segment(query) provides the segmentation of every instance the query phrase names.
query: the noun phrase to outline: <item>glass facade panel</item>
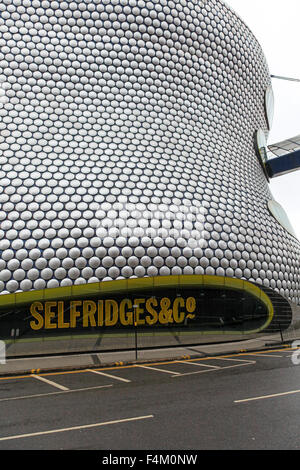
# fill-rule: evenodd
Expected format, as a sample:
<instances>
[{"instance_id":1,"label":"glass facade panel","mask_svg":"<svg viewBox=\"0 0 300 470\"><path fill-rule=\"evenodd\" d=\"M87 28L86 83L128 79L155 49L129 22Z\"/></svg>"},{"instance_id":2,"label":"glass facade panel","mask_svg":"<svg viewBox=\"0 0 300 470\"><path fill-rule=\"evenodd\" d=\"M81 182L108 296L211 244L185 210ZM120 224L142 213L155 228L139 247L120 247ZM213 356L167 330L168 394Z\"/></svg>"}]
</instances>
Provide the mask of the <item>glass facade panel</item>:
<instances>
[{"instance_id":1,"label":"glass facade panel","mask_svg":"<svg viewBox=\"0 0 300 470\"><path fill-rule=\"evenodd\" d=\"M192 286L151 287L132 290L115 291L100 295L92 290L84 295L68 297L60 300L50 299L36 300L16 308L2 307L0 311L0 324L1 338L6 341L8 356L87 351L108 351L171 346L202 343L204 338L211 342L215 336L219 338L223 335L229 339L239 335L256 334L264 330L272 320L272 312L266 302L246 289L227 288L220 282L219 286Z\"/></svg>"},{"instance_id":2,"label":"glass facade panel","mask_svg":"<svg viewBox=\"0 0 300 470\"><path fill-rule=\"evenodd\" d=\"M281 205L277 202L274 200L270 200L268 203L268 207L270 211L277 221L292 235L296 238L297 238L293 228L287 215L285 211Z\"/></svg>"}]
</instances>

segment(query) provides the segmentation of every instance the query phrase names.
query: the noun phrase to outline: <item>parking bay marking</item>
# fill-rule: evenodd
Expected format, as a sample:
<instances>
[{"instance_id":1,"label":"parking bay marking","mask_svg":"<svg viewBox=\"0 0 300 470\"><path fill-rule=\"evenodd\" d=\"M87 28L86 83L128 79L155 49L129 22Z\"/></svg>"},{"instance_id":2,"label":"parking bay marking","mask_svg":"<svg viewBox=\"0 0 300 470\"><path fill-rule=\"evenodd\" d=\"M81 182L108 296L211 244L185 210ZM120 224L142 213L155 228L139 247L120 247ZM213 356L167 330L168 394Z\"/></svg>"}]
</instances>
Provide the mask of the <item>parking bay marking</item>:
<instances>
[{"instance_id":1,"label":"parking bay marking","mask_svg":"<svg viewBox=\"0 0 300 470\"><path fill-rule=\"evenodd\" d=\"M208 370L199 371L195 372L191 372L184 374L154 367L151 365L147 366L143 365L133 365L128 368L134 367L138 367L157 371L169 374L173 376L177 376L188 375L196 373L202 373L210 371ZM191 359L193 360L176 361L170 362L172 363L181 362L185 364L196 365L208 368L212 370L217 370L224 369L224 367L215 366L204 363L200 363L201 359ZM224 360L231 361L239 361L245 363L241 365L248 365L252 363L256 363L256 361L251 361L248 359L243 359L245 360L230 357L219 356L215 357L205 358L206 361L212 359ZM95 373L99 373L100 376L105 374L116 380L119 380L125 382L130 382L129 379L126 379L108 374L99 370L88 369L88 371ZM241 356L248 356L246 355L255 356L255 355L260 356L264 355L267 357L276 357L273 353L278 351L272 351L271 354L267 352L265 354L259 351L250 353L238 354ZM64 391L68 391L69 389L52 381L48 381L49 385L51 385ZM36 374L32 374L31 376L40 380L46 382L46 379ZM292 351L294 350L291 348L277 350L280 351ZM4 377L0 377L0 380L10 380L10 378ZM27 375L25 376L18 376L14 378L24 378L28 377ZM6 398L0 399L0 401L6 400ZM73 371L69 373L73 374ZM13 398L7 398L10 399L15 399Z\"/></svg>"},{"instance_id":2,"label":"parking bay marking","mask_svg":"<svg viewBox=\"0 0 300 470\"><path fill-rule=\"evenodd\" d=\"M257 363L255 362L257 361L253 361L248 359L241 359L233 358L235 359L231 358L221 357L217 358L217 357L214 359L219 359L223 361L223 360L226 361L230 361L245 362L253 364Z\"/></svg>"},{"instance_id":3,"label":"parking bay marking","mask_svg":"<svg viewBox=\"0 0 300 470\"><path fill-rule=\"evenodd\" d=\"M145 419L154 418L154 415L148 415L146 416L142 416L122 419L104 422L91 424L87 425L83 425L65 428L51 430L38 432L12 436L0 437L0 441L5 441L9 440L40 436L45 435L53 434L62 432L73 431L84 429L88 429L114 424L120 424L122 423L136 421Z\"/></svg>"},{"instance_id":4,"label":"parking bay marking","mask_svg":"<svg viewBox=\"0 0 300 470\"><path fill-rule=\"evenodd\" d=\"M152 370L161 372L174 375L181 375L181 374L176 372L163 369L156 368L151 366L138 365L134 366L136 367Z\"/></svg>"},{"instance_id":5,"label":"parking bay marking","mask_svg":"<svg viewBox=\"0 0 300 470\"><path fill-rule=\"evenodd\" d=\"M177 361L175 362L185 364L199 366L215 369L219 369L222 367L218 366L215 366L201 363L197 362L195 362L189 361L191 362L185 361Z\"/></svg>"},{"instance_id":6,"label":"parking bay marking","mask_svg":"<svg viewBox=\"0 0 300 470\"><path fill-rule=\"evenodd\" d=\"M191 375L201 374L218 370L222 370L239 367L255 364L256 364L256 361L245 360L224 358L223 357L219 359L231 361L235 361L244 362L241 364L236 364L228 366L223 367L219 367L216 369L212 369L212 368L204 370L191 372L183 373L179 373L173 374L173 377L179 377Z\"/></svg>"},{"instance_id":7,"label":"parking bay marking","mask_svg":"<svg viewBox=\"0 0 300 470\"><path fill-rule=\"evenodd\" d=\"M89 372L90 372L103 376L117 380L129 383L132 382L128 379L127 379L120 377L105 373L98 370L88 369L85 370Z\"/></svg>"},{"instance_id":8,"label":"parking bay marking","mask_svg":"<svg viewBox=\"0 0 300 470\"><path fill-rule=\"evenodd\" d=\"M69 388L66 387L43 377L39 375L31 374L31 378L32 377L36 379L46 383L63 391L69 391Z\"/></svg>"}]
</instances>

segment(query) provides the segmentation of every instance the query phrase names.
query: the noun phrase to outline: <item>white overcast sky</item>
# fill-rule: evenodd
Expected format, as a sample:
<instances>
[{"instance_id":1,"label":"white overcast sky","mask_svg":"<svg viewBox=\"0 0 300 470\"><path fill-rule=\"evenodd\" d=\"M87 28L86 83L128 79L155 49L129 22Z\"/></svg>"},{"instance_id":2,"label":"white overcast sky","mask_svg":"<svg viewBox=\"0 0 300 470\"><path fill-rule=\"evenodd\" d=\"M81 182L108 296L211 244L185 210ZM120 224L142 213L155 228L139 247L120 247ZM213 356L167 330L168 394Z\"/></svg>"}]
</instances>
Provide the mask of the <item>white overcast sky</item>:
<instances>
[{"instance_id":1,"label":"white overcast sky","mask_svg":"<svg viewBox=\"0 0 300 470\"><path fill-rule=\"evenodd\" d=\"M270 74L300 79L300 0L225 0L239 15L252 31L261 45L266 57L270 71ZM300 83L272 79L272 83L275 97L275 112L272 130L269 137L268 145L300 134ZM299 171L271 180L270 187L274 198L283 206L287 213L296 233L300 240L300 169Z\"/></svg>"}]
</instances>

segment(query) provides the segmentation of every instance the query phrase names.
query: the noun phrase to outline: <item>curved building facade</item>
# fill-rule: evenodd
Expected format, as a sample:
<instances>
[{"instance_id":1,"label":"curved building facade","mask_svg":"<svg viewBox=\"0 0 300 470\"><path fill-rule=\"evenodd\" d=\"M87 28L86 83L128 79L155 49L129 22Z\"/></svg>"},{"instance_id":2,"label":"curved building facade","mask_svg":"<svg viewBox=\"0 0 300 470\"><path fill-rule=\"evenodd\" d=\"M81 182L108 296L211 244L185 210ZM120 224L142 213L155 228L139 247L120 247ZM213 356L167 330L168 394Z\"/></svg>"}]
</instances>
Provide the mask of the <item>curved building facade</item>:
<instances>
[{"instance_id":1,"label":"curved building facade","mask_svg":"<svg viewBox=\"0 0 300 470\"><path fill-rule=\"evenodd\" d=\"M96 284L107 281L184 276L211 276L249 281L278 294L292 303L300 303L299 270L300 246L291 229L272 214L272 198L257 135L267 138L272 120L271 78L261 47L247 26L225 3L219 0L75 0L71 1L25 0L0 0L0 202L0 281L1 299L24 293Z\"/></svg>"}]
</instances>

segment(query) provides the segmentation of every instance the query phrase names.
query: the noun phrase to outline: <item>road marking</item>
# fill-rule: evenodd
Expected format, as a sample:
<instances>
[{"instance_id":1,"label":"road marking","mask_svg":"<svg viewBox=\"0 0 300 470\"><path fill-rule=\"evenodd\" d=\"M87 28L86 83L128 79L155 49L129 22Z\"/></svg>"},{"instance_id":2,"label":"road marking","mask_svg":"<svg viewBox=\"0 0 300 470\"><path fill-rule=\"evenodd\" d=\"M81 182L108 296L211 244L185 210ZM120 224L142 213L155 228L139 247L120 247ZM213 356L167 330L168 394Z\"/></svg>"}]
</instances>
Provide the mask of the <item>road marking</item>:
<instances>
[{"instance_id":1,"label":"road marking","mask_svg":"<svg viewBox=\"0 0 300 470\"><path fill-rule=\"evenodd\" d=\"M100 370L86 369L86 371L90 372L103 376L117 380L125 382L130 383L131 381L127 379L112 375L102 372L98 371Z\"/></svg>"},{"instance_id":2,"label":"road marking","mask_svg":"<svg viewBox=\"0 0 300 470\"><path fill-rule=\"evenodd\" d=\"M94 428L114 424L118 424L128 422L136 421L145 419L154 418L154 415L149 415L147 416L142 416L136 417L117 420L110 421L85 425L71 427L51 430L25 434L3 437L0 438L0 441L4 441L9 440L25 438L53 434L63 432Z\"/></svg>"},{"instance_id":3,"label":"road marking","mask_svg":"<svg viewBox=\"0 0 300 470\"><path fill-rule=\"evenodd\" d=\"M280 357L284 357L285 356L272 354L271 353L267 354L257 353L249 353L250 356L255 356L270 357L274 357L276 358Z\"/></svg>"},{"instance_id":4,"label":"road marking","mask_svg":"<svg viewBox=\"0 0 300 470\"><path fill-rule=\"evenodd\" d=\"M153 367L141 365L136 365L136 367L143 368L156 371L162 372L174 375L180 375L182 374L173 371L169 371L164 369L161 369Z\"/></svg>"},{"instance_id":5,"label":"road marking","mask_svg":"<svg viewBox=\"0 0 300 470\"><path fill-rule=\"evenodd\" d=\"M251 363L255 364L256 362L257 361L252 361L248 359L236 359L224 357L217 357L214 359L217 359L227 361L231 361L244 362Z\"/></svg>"},{"instance_id":6,"label":"road marking","mask_svg":"<svg viewBox=\"0 0 300 470\"><path fill-rule=\"evenodd\" d=\"M173 377L181 377L190 375L201 374L209 372L213 372L217 370L215 369L208 369L206 370L199 371L184 373L178 374L177 372L176 376L174 373ZM232 368L241 367L249 365L251 365L256 362L254 361L250 361L252 362L247 362L243 364L237 364L229 366L221 367L217 369L218 371Z\"/></svg>"},{"instance_id":7,"label":"road marking","mask_svg":"<svg viewBox=\"0 0 300 470\"><path fill-rule=\"evenodd\" d=\"M294 391L285 392L274 394L261 396L255 397L239 400L235 400L234 403L239 403L252 401L266 399L282 396L283 396L300 393L300 390L296 390Z\"/></svg>"},{"instance_id":8,"label":"road marking","mask_svg":"<svg viewBox=\"0 0 300 470\"><path fill-rule=\"evenodd\" d=\"M52 392L41 394L37 394L21 396L14 397L0 398L0 402L8 401L25 399L30 398L37 398L49 396L54 395L64 394L78 392L94 390L104 388L112 387L114 385L109 385L97 386L93 387L89 387L78 389L68 390L64 391Z\"/></svg>"},{"instance_id":9,"label":"road marking","mask_svg":"<svg viewBox=\"0 0 300 470\"><path fill-rule=\"evenodd\" d=\"M32 377L48 384L59 389L64 391L68 391L70 389L68 388L50 380L38 375L32 374L31 377Z\"/></svg>"},{"instance_id":10,"label":"road marking","mask_svg":"<svg viewBox=\"0 0 300 470\"><path fill-rule=\"evenodd\" d=\"M225 359L235 357L247 356L249 355L248 351L243 353L237 353L228 355L220 356L214 356L206 357L202 359L194 359L188 361L200 361L204 360L205 361L215 359ZM43 376L72 374L77 373L81 373L85 371L84 368L83 370L67 371L59 372L43 373ZM4 376L0 377L0 381L7 381L19 379L26 379L31 375L27 375ZM283 345L283 347L279 349L274 349L270 350L270 354L273 355L273 352L287 352L296 350L299 348L292 348L287 345ZM114 366L112 367L106 367L101 370L105 371L110 370L115 370L128 368L128 369L136 367L135 363L134 365L130 365L119 367ZM153 363L153 365L174 364L176 360L174 361L168 361ZM28 360L28 358L21 358L20 360ZM262 351L257 351L258 355ZM254 350L252 354L256 354ZM267 351L265 355L268 355ZM20 359L13 359L18 360ZM9 362L10 360L6 361Z\"/></svg>"},{"instance_id":11,"label":"road marking","mask_svg":"<svg viewBox=\"0 0 300 470\"><path fill-rule=\"evenodd\" d=\"M180 361L176 361L176 362L185 364L192 365L200 366L209 368L218 369L220 368L220 366L216 366L205 364L200 363L196 362Z\"/></svg>"}]
</instances>

